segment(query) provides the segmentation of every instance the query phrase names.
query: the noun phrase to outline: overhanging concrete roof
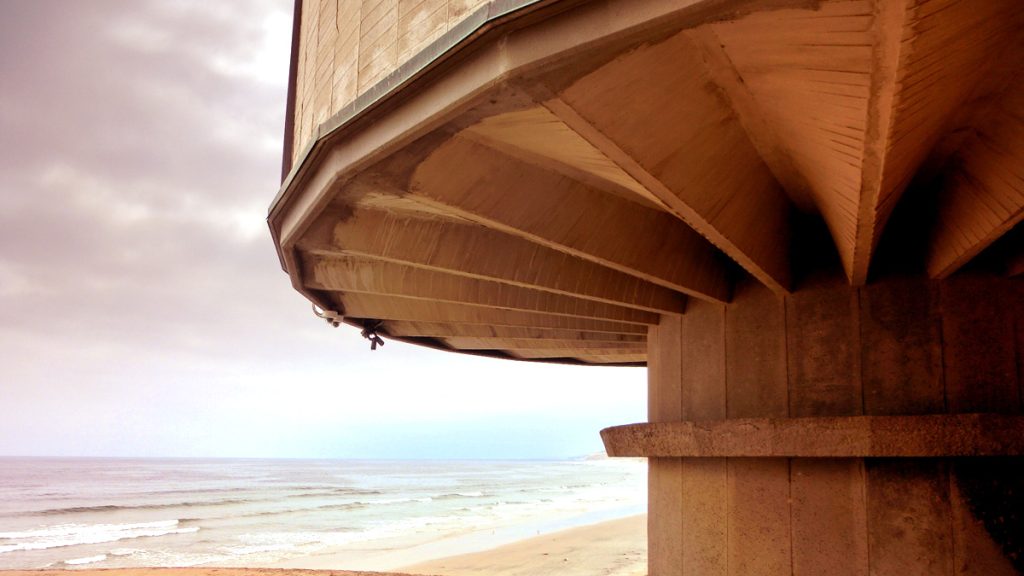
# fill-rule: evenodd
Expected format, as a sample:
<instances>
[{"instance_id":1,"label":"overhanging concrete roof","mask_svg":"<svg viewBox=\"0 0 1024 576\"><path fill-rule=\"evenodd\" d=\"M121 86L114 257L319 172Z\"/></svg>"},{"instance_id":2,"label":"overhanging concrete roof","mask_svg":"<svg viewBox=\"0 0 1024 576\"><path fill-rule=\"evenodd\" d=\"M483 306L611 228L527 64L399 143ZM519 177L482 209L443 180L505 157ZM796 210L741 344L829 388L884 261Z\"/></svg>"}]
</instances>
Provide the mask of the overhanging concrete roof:
<instances>
[{"instance_id":1,"label":"overhanging concrete roof","mask_svg":"<svg viewBox=\"0 0 1024 576\"><path fill-rule=\"evenodd\" d=\"M782 296L797 287L804 220L824 222L850 283L864 284L896 205L907 205L893 243L916 237L926 248L906 265L943 279L1010 232L1024 216L1024 91L1020 89L1021 15L1012 1L983 3L964 14L896 0L830 1L607 0L490 2L320 126L286 177L268 218L282 262L295 287L320 307L342 313L349 322L430 346L518 358L620 364L645 362L644 329L662 314L682 314L690 296L727 304L735 277L750 275ZM1020 242L1003 241L999 256L1012 273L1020 273Z\"/></svg>"}]
</instances>

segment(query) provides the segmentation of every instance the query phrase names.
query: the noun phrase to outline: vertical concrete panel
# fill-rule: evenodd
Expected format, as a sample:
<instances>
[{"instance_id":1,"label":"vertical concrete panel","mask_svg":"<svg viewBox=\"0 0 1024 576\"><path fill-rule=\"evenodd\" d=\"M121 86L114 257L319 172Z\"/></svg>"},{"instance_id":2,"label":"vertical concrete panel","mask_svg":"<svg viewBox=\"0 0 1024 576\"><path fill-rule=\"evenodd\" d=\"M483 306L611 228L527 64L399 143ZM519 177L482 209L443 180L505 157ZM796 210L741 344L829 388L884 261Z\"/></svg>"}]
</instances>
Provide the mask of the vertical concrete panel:
<instances>
[{"instance_id":1,"label":"vertical concrete panel","mask_svg":"<svg viewBox=\"0 0 1024 576\"><path fill-rule=\"evenodd\" d=\"M802 459L796 458L791 460L793 576L827 575L832 576L866 576L868 572L868 546L863 459Z\"/></svg>"},{"instance_id":2,"label":"vertical concrete panel","mask_svg":"<svg viewBox=\"0 0 1024 576\"><path fill-rule=\"evenodd\" d=\"M951 508L953 516L954 563L955 574L963 576L1010 576L1018 573L997 544L992 540L982 521L975 518L957 482L953 481L951 485Z\"/></svg>"},{"instance_id":3,"label":"vertical concrete panel","mask_svg":"<svg viewBox=\"0 0 1024 576\"><path fill-rule=\"evenodd\" d=\"M939 296L937 284L915 279L911 280L889 280L871 284L861 290L861 326L863 379L865 412L872 415L941 413L946 411L942 377L942 325L939 313Z\"/></svg>"},{"instance_id":4,"label":"vertical concrete panel","mask_svg":"<svg viewBox=\"0 0 1024 576\"><path fill-rule=\"evenodd\" d=\"M791 573L790 508L789 500L790 496L789 463L787 459L777 458L734 458L728 460L728 518L728 574L738 576L774 576Z\"/></svg>"},{"instance_id":5,"label":"vertical concrete panel","mask_svg":"<svg viewBox=\"0 0 1024 576\"><path fill-rule=\"evenodd\" d=\"M295 79L295 97L292 120L294 124L292 139L292 161L296 159L301 150L305 138L303 124L303 107L302 103L304 90L305 62L304 55L305 47L303 43L305 26L307 21L305 10L309 4L309 0L299 0L302 4L302 11L298 31L299 37L298 54L296 58Z\"/></svg>"},{"instance_id":6,"label":"vertical concrete panel","mask_svg":"<svg viewBox=\"0 0 1024 576\"><path fill-rule=\"evenodd\" d=\"M407 61L432 41L442 35L447 29L447 0L399 0L398 39L398 58L400 63Z\"/></svg>"},{"instance_id":7,"label":"vertical concrete panel","mask_svg":"<svg viewBox=\"0 0 1024 576\"><path fill-rule=\"evenodd\" d=\"M727 576L727 516L728 512L727 461L722 458L685 458L682 467L682 573L686 576Z\"/></svg>"},{"instance_id":8,"label":"vertical concrete panel","mask_svg":"<svg viewBox=\"0 0 1024 576\"><path fill-rule=\"evenodd\" d=\"M941 283L941 297L946 393L948 409L953 413L974 412L1019 412L1021 404L1017 375L1014 316L1008 286L985 278L958 275Z\"/></svg>"},{"instance_id":9,"label":"vertical concrete panel","mask_svg":"<svg viewBox=\"0 0 1024 576\"><path fill-rule=\"evenodd\" d=\"M318 59L331 59L333 55L332 47L333 48L337 33L337 18L338 0L320 0L320 5L318 15Z\"/></svg>"},{"instance_id":10,"label":"vertical concrete panel","mask_svg":"<svg viewBox=\"0 0 1024 576\"><path fill-rule=\"evenodd\" d=\"M682 460L678 458L650 458L648 482L648 567L650 576L677 576L681 574L682 506ZM662 316L660 325L648 328L648 419L652 422L668 422L681 420L680 383L680 350L681 316L667 314Z\"/></svg>"},{"instance_id":11,"label":"vertical concrete panel","mask_svg":"<svg viewBox=\"0 0 1024 576\"><path fill-rule=\"evenodd\" d=\"M487 0L301 0L303 4L299 51L297 60L293 147L296 157L315 134L317 127L443 34L485 4Z\"/></svg>"},{"instance_id":12,"label":"vertical concrete panel","mask_svg":"<svg viewBox=\"0 0 1024 576\"><path fill-rule=\"evenodd\" d=\"M726 415L725 374L725 308L721 305L691 299L688 304L687 311L682 317L681 344L681 384L682 420L724 419Z\"/></svg>"},{"instance_id":13,"label":"vertical concrete panel","mask_svg":"<svg viewBox=\"0 0 1024 576\"><path fill-rule=\"evenodd\" d=\"M295 128L295 140L293 148L296 154L300 153L312 135L313 117L313 99L315 72L315 54L317 43L317 27L319 7L319 0L303 0L302 21L300 27L300 42L296 83Z\"/></svg>"},{"instance_id":14,"label":"vertical concrete panel","mask_svg":"<svg viewBox=\"0 0 1024 576\"><path fill-rule=\"evenodd\" d=\"M397 68L398 0L363 0L361 11L359 56L358 89L360 95Z\"/></svg>"},{"instance_id":15,"label":"vertical concrete panel","mask_svg":"<svg viewBox=\"0 0 1024 576\"><path fill-rule=\"evenodd\" d=\"M680 356L681 316L664 314L659 325L648 328L648 421L653 422L667 422L678 421L682 419L680 392L681 367Z\"/></svg>"},{"instance_id":16,"label":"vertical concrete panel","mask_svg":"<svg viewBox=\"0 0 1024 576\"><path fill-rule=\"evenodd\" d=\"M649 458L648 463L649 468L648 479L649 488L648 497L648 568L650 576L678 576L682 574L682 548L683 532L682 499L683 489L682 458Z\"/></svg>"},{"instance_id":17,"label":"vertical concrete panel","mask_svg":"<svg viewBox=\"0 0 1024 576\"><path fill-rule=\"evenodd\" d=\"M338 39L335 48L335 64L333 82L333 92L332 115L356 98L357 92L359 49L359 30L361 10L361 0L339 0L337 14Z\"/></svg>"},{"instance_id":18,"label":"vertical concrete panel","mask_svg":"<svg viewBox=\"0 0 1024 576\"><path fill-rule=\"evenodd\" d=\"M840 278L833 276L809 284L787 298L787 341L790 417L859 415L863 411L860 378L859 309L857 291L851 288Z\"/></svg>"},{"instance_id":19,"label":"vertical concrete panel","mask_svg":"<svg viewBox=\"0 0 1024 576\"><path fill-rule=\"evenodd\" d=\"M786 346L785 302L757 281L750 279L737 285L733 300L726 310L726 373L728 418L763 417L786 417L788 413L788 394Z\"/></svg>"},{"instance_id":20,"label":"vertical concrete panel","mask_svg":"<svg viewBox=\"0 0 1024 576\"><path fill-rule=\"evenodd\" d=\"M318 126L324 122L331 116L333 99L333 78L335 66L334 58L335 52L334 48L338 39L338 32L336 24L337 8L337 0L321 0L317 17L317 43L315 71L314 124Z\"/></svg>"},{"instance_id":21,"label":"vertical concrete panel","mask_svg":"<svg viewBox=\"0 0 1024 576\"><path fill-rule=\"evenodd\" d=\"M865 463L867 483L867 501L869 536L869 565L873 574L907 576L941 576L953 574L953 560L949 482L945 462L934 459L867 459Z\"/></svg>"},{"instance_id":22,"label":"vertical concrete panel","mask_svg":"<svg viewBox=\"0 0 1024 576\"><path fill-rule=\"evenodd\" d=\"M303 38L303 57L305 64L304 86L302 101L304 113L303 120L306 137L303 144L312 139L316 127L315 108L314 104L316 89L316 61L318 45L319 0L309 0L303 7L312 9L308 15L304 11Z\"/></svg>"}]
</instances>

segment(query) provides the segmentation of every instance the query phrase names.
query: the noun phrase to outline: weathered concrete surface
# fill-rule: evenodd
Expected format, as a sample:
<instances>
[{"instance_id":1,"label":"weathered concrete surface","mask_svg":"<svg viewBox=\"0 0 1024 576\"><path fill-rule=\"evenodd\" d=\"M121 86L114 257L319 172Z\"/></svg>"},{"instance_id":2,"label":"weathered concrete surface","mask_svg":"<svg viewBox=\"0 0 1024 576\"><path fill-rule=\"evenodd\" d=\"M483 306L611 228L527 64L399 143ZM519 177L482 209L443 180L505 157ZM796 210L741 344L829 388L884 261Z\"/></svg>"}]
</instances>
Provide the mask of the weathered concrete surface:
<instances>
[{"instance_id":1,"label":"weathered concrete surface","mask_svg":"<svg viewBox=\"0 0 1024 576\"><path fill-rule=\"evenodd\" d=\"M754 282L741 282L728 306L692 301L683 317L667 317L649 332L651 422L609 428L601 432L609 454L652 458L650 526L667 528L650 538L650 575L712 574L817 575L1005 575L1022 573L1024 419L1019 398L1019 343L1012 334L1024 318L1018 281L979 273L938 282L913 277L881 278L865 287L851 287L827 267L814 269L801 280L795 295L779 297Z\"/></svg>"},{"instance_id":2,"label":"weathered concrete surface","mask_svg":"<svg viewBox=\"0 0 1024 576\"><path fill-rule=\"evenodd\" d=\"M651 574L1012 574L1014 547L1004 511L1014 505L1012 471L996 469L989 490L972 488L973 463L951 466L950 457L963 454L1020 454L1018 415L1024 412L1024 282L976 265L976 257L1024 219L1022 79L1024 16L1016 1L954 2L940 0L617 0L536 3L464 0L331 0L302 3L292 157L298 161L269 217L282 262L306 298L357 321L446 324L451 335L484 328L592 333L635 339L637 327L594 323L594 305L566 309L566 296L660 313L660 324L649 331L651 427L616 432L631 449L661 456L651 459ZM396 261L470 279L428 289L418 273L417 299L387 284L382 295L349 294L304 280L303 258L323 255L305 245L324 218L345 220L354 209L394 211L394 227L367 226L335 243L350 250L377 233L391 251L363 250L368 270L379 273ZM639 215L660 209L700 234L745 272L710 279L713 286L733 285L733 299L696 290L685 306L660 279L699 252L678 249ZM573 358L580 362L643 362L643 353L596 354L583 338ZM911 182L927 188L925 208L889 220ZM443 189L449 174L485 158L491 163L457 191ZM510 167L524 175L526 194L485 179ZM433 157L432 178L405 178L440 146L466 151ZM800 234L794 206L828 229L819 239ZM354 186L369 174L381 179L373 194ZM894 258L881 278L875 254ZM528 289L511 299L500 282ZM925 243L916 258L904 246ZM693 290L690 276L672 281ZM810 260L823 246L830 258Z\"/></svg>"},{"instance_id":3,"label":"weathered concrete surface","mask_svg":"<svg viewBox=\"0 0 1024 576\"><path fill-rule=\"evenodd\" d=\"M993 414L960 414L952 415L826 417L821 418L763 419L746 418L715 421L692 421L645 423L611 427L600 432L609 456L638 457L889 457L1014 456L1024 455L1024 417Z\"/></svg>"}]
</instances>

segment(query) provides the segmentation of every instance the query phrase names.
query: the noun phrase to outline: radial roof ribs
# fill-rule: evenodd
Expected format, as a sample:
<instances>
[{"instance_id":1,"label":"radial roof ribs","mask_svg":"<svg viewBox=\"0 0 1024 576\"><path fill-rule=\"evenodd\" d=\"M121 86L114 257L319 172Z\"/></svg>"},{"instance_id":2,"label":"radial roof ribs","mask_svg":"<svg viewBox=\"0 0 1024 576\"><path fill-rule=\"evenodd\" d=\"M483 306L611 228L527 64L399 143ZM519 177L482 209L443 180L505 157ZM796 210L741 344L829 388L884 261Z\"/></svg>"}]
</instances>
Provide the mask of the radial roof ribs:
<instances>
[{"instance_id":1,"label":"radial roof ribs","mask_svg":"<svg viewBox=\"0 0 1024 576\"><path fill-rule=\"evenodd\" d=\"M423 219L380 211L360 208L344 219L327 212L319 225L328 234L318 234L323 240L309 242L303 247L307 252L324 256L347 255L389 261L474 278L488 280L611 304L622 305L655 312L681 313L685 308L685 296L671 290L524 239L477 225L434 219Z\"/></svg>"},{"instance_id":2,"label":"radial roof ribs","mask_svg":"<svg viewBox=\"0 0 1024 576\"><path fill-rule=\"evenodd\" d=\"M379 172L355 180L346 186L346 197L357 205L464 223L472 222L522 238L683 293L713 301L726 302L729 296L728 263L714 246L682 222L635 195L631 199L602 191L553 169L547 169L460 135L439 146L409 175L401 177L385 165ZM460 163L462 158L474 158L472 163ZM410 183L398 188L407 179Z\"/></svg>"},{"instance_id":3,"label":"radial roof ribs","mask_svg":"<svg viewBox=\"0 0 1024 576\"><path fill-rule=\"evenodd\" d=\"M609 342L646 342L646 334L623 334L523 327L488 326L460 324L399 321L386 321L383 326L386 332L391 335L409 337L447 338L451 337L472 338L530 340L554 340L582 342L598 341Z\"/></svg>"},{"instance_id":4,"label":"radial roof ribs","mask_svg":"<svg viewBox=\"0 0 1024 576\"><path fill-rule=\"evenodd\" d=\"M528 359L557 358L566 358L581 354L592 356L601 356L614 362L623 363L633 362L636 356L646 355L646 343L612 342L588 342L584 343L541 340L489 340L477 339L449 338L444 341L455 349L479 351L501 350L520 358Z\"/></svg>"},{"instance_id":5,"label":"radial roof ribs","mask_svg":"<svg viewBox=\"0 0 1024 576\"><path fill-rule=\"evenodd\" d=\"M933 231L927 265L929 274L936 278L946 278L1024 219L1024 80L1012 85L984 124L964 142L956 161L943 183L936 200L938 213L936 225Z\"/></svg>"},{"instance_id":6,"label":"radial roof ribs","mask_svg":"<svg viewBox=\"0 0 1024 576\"><path fill-rule=\"evenodd\" d=\"M358 318L420 322L464 324L476 324L490 326L538 327L550 329L601 332L616 334L645 334L647 329L645 325L514 310L503 310L482 306L358 293L346 293L342 295L346 315Z\"/></svg>"},{"instance_id":7,"label":"radial roof ribs","mask_svg":"<svg viewBox=\"0 0 1024 576\"><path fill-rule=\"evenodd\" d=\"M818 10L766 11L741 19L702 26L694 36L708 50L720 49L719 67L726 61L740 82L720 81L770 167L798 203L805 206L808 193L830 228L848 275L854 284L865 283L871 258L892 209L938 140L947 132L951 118L972 96L986 89L986 78L1006 46L1011 45L1021 26L1019 4L1013 0L983 2L936 0L881 2L861 0L824 2Z\"/></svg>"},{"instance_id":8,"label":"radial roof ribs","mask_svg":"<svg viewBox=\"0 0 1024 576\"><path fill-rule=\"evenodd\" d=\"M375 261L363 258L343 257L333 258L313 257L305 262L303 275L309 288L334 292L377 294L483 306L500 309L528 311L558 315L652 325L658 323L659 315L651 312L496 282L466 277L384 261Z\"/></svg>"},{"instance_id":9,"label":"radial roof ribs","mask_svg":"<svg viewBox=\"0 0 1024 576\"><path fill-rule=\"evenodd\" d=\"M587 350L634 350L646 347L643 341L602 341L598 340L581 342L570 340L522 339L502 338L485 338L451 337L444 340L458 349L477 350L493 349L500 350L560 350L570 349Z\"/></svg>"},{"instance_id":10,"label":"radial roof ribs","mask_svg":"<svg viewBox=\"0 0 1024 576\"><path fill-rule=\"evenodd\" d=\"M620 166L676 214L754 276L776 291L784 292L790 285L788 226L790 204L710 76L700 53L685 34L679 34L663 42L635 49L577 80L544 104L550 111ZM647 111L634 114L622 112L631 109Z\"/></svg>"},{"instance_id":11,"label":"radial roof ribs","mask_svg":"<svg viewBox=\"0 0 1024 576\"><path fill-rule=\"evenodd\" d=\"M325 52L301 42L327 41L303 27L300 45L306 67L297 90L295 163L268 218L284 265L302 294L360 324L370 320L388 335L448 349L490 351L507 357L608 364L645 362L645 333L666 314L686 314L688 297L729 307L735 281L759 282L781 297L803 287L811 239L822 244L806 219L824 221L850 284L868 283L873 261L881 275L895 265L943 279L970 263L992 261L1012 276L1024 270L1019 231L1024 214L1024 79L1024 13L1017 0L634 0L518 2L486 2L467 19L430 28L437 41L415 36L423 52L373 56L366 66L349 58L374 46Z\"/></svg>"},{"instance_id":12,"label":"radial roof ribs","mask_svg":"<svg viewBox=\"0 0 1024 576\"><path fill-rule=\"evenodd\" d=\"M662 202L595 147L570 128L546 108L538 106L529 109L506 113L486 118L461 133L460 137L494 148L529 163L555 171L593 187L652 208L667 209Z\"/></svg>"},{"instance_id":13,"label":"radial roof ribs","mask_svg":"<svg viewBox=\"0 0 1024 576\"><path fill-rule=\"evenodd\" d=\"M724 262L711 244L680 221L667 214L594 189L578 181L497 152L485 146L455 138L443 145L416 169L410 188L413 195L436 203L456 214L489 227L502 230L669 288L711 300L727 301L729 289ZM458 164L460 158L473 158L472 162Z\"/></svg>"},{"instance_id":14,"label":"radial roof ribs","mask_svg":"<svg viewBox=\"0 0 1024 576\"><path fill-rule=\"evenodd\" d=\"M548 360L568 359L572 358L581 360L591 364L638 364L646 361L646 349L642 347L633 350L608 350L604 351L596 350L577 351L567 350L510 350L510 354L521 359Z\"/></svg>"}]
</instances>

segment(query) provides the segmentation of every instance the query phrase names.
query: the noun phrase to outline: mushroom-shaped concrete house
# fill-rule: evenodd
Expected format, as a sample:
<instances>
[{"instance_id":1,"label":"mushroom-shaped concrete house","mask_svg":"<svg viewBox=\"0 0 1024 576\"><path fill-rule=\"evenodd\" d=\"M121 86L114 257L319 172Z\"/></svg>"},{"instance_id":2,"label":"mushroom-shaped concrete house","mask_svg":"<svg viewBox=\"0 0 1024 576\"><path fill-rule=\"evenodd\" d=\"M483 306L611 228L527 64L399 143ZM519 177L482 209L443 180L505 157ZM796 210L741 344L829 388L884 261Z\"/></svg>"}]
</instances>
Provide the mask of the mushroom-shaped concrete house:
<instances>
[{"instance_id":1,"label":"mushroom-shaped concrete house","mask_svg":"<svg viewBox=\"0 0 1024 576\"><path fill-rule=\"evenodd\" d=\"M651 576L759 574L830 575L1012 574L1024 569L1022 510L1024 423L1024 9L1014 0L297 0L282 187L268 217L281 261L293 284L324 315L374 334L452 351L522 360L648 366L650 421L601 431L609 454L649 457L649 566Z\"/></svg>"}]
</instances>

